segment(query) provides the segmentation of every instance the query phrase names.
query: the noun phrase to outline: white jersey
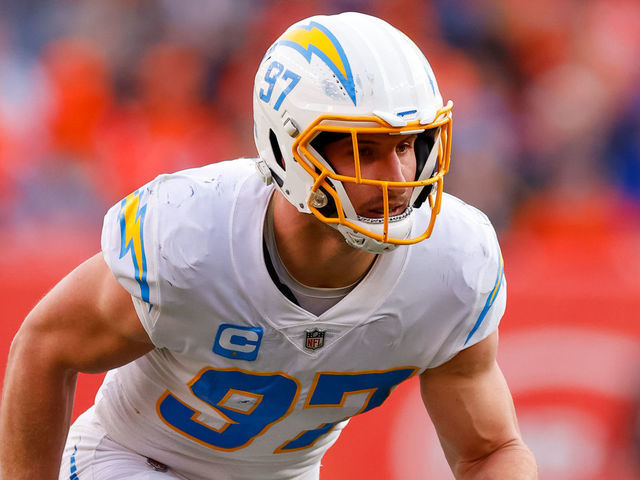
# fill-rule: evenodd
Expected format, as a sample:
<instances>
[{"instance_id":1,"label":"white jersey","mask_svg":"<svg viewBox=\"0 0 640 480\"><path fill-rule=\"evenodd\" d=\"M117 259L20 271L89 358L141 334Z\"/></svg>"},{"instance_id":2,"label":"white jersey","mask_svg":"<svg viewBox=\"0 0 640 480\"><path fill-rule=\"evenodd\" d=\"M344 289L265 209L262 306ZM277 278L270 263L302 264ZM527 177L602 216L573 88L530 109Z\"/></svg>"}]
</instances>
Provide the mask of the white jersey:
<instances>
[{"instance_id":1,"label":"white jersey","mask_svg":"<svg viewBox=\"0 0 640 480\"><path fill-rule=\"evenodd\" d=\"M300 478L317 468L324 452L334 443L349 417L379 406L398 383L445 362L461 350L480 341L496 329L505 307L506 290L501 256L495 233L485 215L451 196L445 195L434 233L427 241L380 255L364 279L342 300L318 317L306 311L284 296L271 278L265 263L263 244L264 219L274 187L266 187L255 173L253 160L242 159L162 176L124 199L106 214L102 240L103 255L119 282L131 293L138 315L156 348L136 361L109 372L97 396L95 413L111 439L127 448L164 463L191 479ZM428 212L423 212L414 228L424 228Z\"/></svg>"}]
</instances>

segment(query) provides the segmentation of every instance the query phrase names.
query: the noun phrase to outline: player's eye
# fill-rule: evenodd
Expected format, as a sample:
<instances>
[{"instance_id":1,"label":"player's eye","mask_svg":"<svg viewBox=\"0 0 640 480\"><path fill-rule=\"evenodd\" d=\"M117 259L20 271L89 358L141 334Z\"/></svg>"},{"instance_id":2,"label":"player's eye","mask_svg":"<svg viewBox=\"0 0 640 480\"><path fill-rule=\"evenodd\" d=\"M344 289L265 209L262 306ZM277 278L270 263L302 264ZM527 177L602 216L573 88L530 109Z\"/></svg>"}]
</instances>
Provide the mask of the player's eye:
<instances>
[{"instance_id":1,"label":"player's eye","mask_svg":"<svg viewBox=\"0 0 640 480\"><path fill-rule=\"evenodd\" d=\"M361 147L359 148L358 149L359 155L361 158L364 157L371 157L373 154L373 149L369 147Z\"/></svg>"},{"instance_id":2,"label":"player's eye","mask_svg":"<svg viewBox=\"0 0 640 480\"><path fill-rule=\"evenodd\" d=\"M408 142L403 142L397 145L396 149L398 153L406 153L412 149L413 145L412 146L411 142L406 141Z\"/></svg>"},{"instance_id":3,"label":"player's eye","mask_svg":"<svg viewBox=\"0 0 640 480\"><path fill-rule=\"evenodd\" d=\"M399 154L405 154L413 150L416 138L416 136L414 135L405 138L396 145L396 152Z\"/></svg>"}]
</instances>

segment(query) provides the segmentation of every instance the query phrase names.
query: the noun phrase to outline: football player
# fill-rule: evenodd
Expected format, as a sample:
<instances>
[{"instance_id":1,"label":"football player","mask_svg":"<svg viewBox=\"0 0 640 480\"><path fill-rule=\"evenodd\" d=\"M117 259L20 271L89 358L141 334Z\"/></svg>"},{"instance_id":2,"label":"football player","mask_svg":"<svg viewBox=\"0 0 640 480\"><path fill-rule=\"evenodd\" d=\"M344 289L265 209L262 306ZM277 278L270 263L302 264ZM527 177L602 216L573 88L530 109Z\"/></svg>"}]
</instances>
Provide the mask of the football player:
<instances>
[{"instance_id":1,"label":"football player","mask_svg":"<svg viewBox=\"0 0 640 480\"><path fill-rule=\"evenodd\" d=\"M350 417L379 406L399 383L419 375L422 396L456 478L536 479L535 461L520 436L509 390L496 362L497 326L505 308L506 289L502 259L495 232L484 214L443 192L443 178L449 167L453 104L444 104L428 61L410 39L384 21L361 13L308 18L291 26L267 51L256 74L254 89L254 132L259 158L241 159L161 176L126 197L105 215L101 252L67 275L29 314L12 344L2 404L2 479L318 479L322 455L334 443ZM109 370L92 406L68 430L77 372L100 372Z\"/></svg>"}]
</instances>

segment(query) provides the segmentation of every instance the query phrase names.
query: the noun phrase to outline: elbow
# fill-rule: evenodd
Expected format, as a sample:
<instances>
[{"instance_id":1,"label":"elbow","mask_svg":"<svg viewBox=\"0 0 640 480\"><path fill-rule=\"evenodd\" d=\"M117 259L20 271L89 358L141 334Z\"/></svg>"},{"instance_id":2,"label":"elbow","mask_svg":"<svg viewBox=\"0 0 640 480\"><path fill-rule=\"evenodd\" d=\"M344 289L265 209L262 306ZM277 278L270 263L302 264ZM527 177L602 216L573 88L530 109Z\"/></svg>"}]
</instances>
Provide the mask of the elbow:
<instances>
[{"instance_id":1,"label":"elbow","mask_svg":"<svg viewBox=\"0 0 640 480\"><path fill-rule=\"evenodd\" d=\"M10 365L16 362L22 362L22 360L29 357L29 345L32 345L33 339L32 340L33 335L32 328L24 322L14 336L10 346L8 357L8 364Z\"/></svg>"}]
</instances>

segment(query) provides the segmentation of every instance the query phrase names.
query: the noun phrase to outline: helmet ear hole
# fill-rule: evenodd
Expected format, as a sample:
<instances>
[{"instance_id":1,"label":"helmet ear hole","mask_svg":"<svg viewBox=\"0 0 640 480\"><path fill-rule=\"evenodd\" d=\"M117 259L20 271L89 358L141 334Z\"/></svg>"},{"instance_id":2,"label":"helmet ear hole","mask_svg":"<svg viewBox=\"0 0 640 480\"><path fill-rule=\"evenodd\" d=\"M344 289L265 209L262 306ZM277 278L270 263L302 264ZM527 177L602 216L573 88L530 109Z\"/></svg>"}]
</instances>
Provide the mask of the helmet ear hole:
<instances>
[{"instance_id":1,"label":"helmet ear hole","mask_svg":"<svg viewBox=\"0 0 640 480\"><path fill-rule=\"evenodd\" d=\"M282 169L285 172L285 166L283 156L276 136L273 130L271 128L269 131L269 139L273 155L276 162ZM276 181L281 188L284 183L283 179L271 168L270 168L272 176Z\"/></svg>"},{"instance_id":2,"label":"helmet ear hole","mask_svg":"<svg viewBox=\"0 0 640 480\"><path fill-rule=\"evenodd\" d=\"M271 128L269 131L269 138L274 157L279 166L285 171L285 166L283 156L276 136L274 131Z\"/></svg>"}]
</instances>

